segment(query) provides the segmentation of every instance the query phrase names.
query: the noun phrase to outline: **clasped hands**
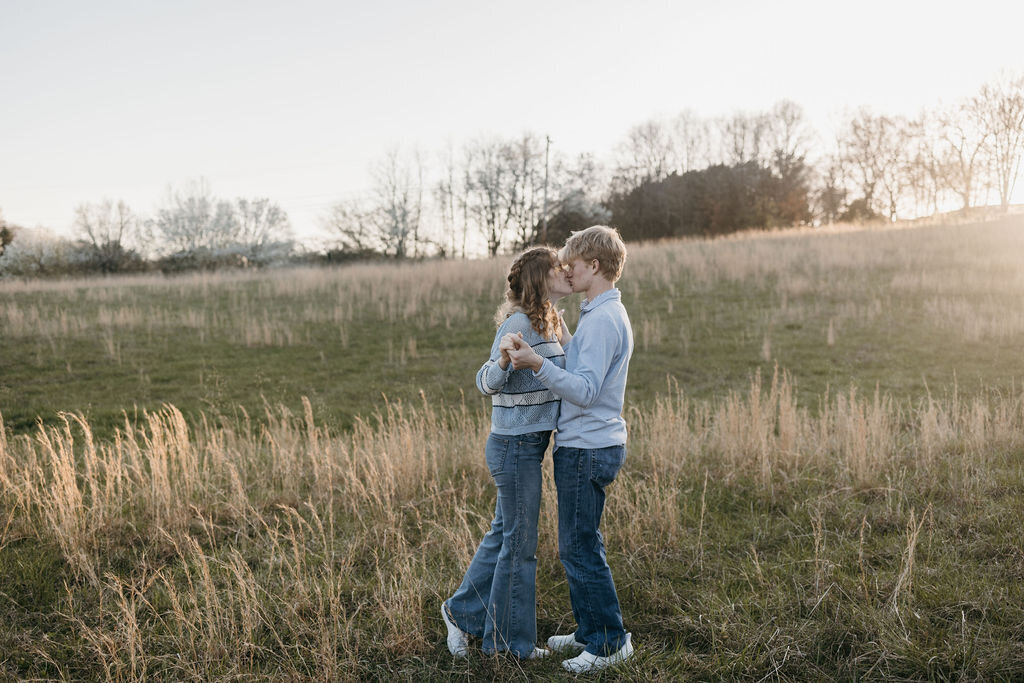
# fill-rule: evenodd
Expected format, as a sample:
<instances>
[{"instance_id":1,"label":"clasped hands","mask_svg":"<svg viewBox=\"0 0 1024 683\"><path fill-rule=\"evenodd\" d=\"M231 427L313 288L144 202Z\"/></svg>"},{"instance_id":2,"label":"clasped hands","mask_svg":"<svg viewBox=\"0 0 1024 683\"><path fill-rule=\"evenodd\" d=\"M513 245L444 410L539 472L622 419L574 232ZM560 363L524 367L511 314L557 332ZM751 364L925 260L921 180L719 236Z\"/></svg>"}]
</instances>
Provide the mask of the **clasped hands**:
<instances>
[{"instance_id":1,"label":"clasped hands","mask_svg":"<svg viewBox=\"0 0 1024 683\"><path fill-rule=\"evenodd\" d=\"M499 348L501 352L501 366L506 369L510 363L515 370L529 368L537 372L543 364L543 358L536 353L531 346L524 341L521 333L510 333L503 336L499 344Z\"/></svg>"}]
</instances>

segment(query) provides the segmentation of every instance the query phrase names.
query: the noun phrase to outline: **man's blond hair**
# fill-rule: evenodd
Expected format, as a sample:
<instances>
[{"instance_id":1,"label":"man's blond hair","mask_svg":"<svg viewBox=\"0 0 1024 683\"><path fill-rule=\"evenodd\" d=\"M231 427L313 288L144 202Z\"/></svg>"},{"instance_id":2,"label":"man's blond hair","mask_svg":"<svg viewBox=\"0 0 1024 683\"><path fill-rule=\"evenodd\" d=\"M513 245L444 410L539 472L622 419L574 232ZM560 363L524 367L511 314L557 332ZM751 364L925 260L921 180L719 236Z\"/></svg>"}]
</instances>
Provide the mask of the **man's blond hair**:
<instances>
[{"instance_id":1,"label":"man's blond hair","mask_svg":"<svg viewBox=\"0 0 1024 683\"><path fill-rule=\"evenodd\" d=\"M559 253L559 259L567 265L578 258L587 261L595 259L599 261L598 272L611 282L617 281L621 275L627 254L626 247L618 231L614 228L601 225L596 225L572 233Z\"/></svg>"}]
</instances>

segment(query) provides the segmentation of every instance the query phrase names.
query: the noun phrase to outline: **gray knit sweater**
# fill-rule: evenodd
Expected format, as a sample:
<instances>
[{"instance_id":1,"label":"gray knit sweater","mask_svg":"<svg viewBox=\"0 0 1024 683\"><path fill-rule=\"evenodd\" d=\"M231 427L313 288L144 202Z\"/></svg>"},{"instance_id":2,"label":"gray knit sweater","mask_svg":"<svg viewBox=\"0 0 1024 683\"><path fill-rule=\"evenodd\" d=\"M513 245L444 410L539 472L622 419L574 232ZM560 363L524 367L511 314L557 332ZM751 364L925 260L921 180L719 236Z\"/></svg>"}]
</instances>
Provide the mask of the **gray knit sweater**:
<instances>
[{"instance_id":1,"label":"gray knit sweater","mask_svg":"<svg viewBox=\"0 0 1024 683\"><path fill-rule=\"evenodd\" d=\"M508 333L521 332L524 340L541 356L548 359L559 368L565 368L565 357L562 347L556 339L545 339L532 328L528 316L522 312L514 312L498 327L492 347L489 360L483 364L476 376L476 384L481 393L492 396L491 432L504 435L517 435L531 432L553 430L557 427L560 403L559 399L538 380L530 369L513 370L511 364L503 371L498 362L501 356L499 346L501 338Z\"/></svg>"}]
</instances>

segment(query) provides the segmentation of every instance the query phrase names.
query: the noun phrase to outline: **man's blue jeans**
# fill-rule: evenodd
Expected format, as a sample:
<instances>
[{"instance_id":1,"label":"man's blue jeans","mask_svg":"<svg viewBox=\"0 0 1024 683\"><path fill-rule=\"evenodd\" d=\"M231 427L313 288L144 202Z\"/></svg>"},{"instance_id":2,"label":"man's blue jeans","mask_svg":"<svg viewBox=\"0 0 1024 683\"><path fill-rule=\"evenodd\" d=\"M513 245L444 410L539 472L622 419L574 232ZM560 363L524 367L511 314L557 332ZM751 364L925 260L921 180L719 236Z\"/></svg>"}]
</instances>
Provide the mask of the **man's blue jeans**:
<instances>
[{"instance_id":1,"label":"man's blue jeans","mask_svg":"<svg viewBox=\"0 0 1024 683\"><path fill-rule=\"evenodd\" d=\"M446 603L454 622L465 632L482 638L482 648L485 653L509 651L524 659L532 654L536 640L536 565L537 529L542 485L541 464L552 432L546 431L513 436L489 434L485 451L487 465L497 487L497 502L491 527L479 546L458 590Z\"/></svg>"},{"instance_id":2,"label":"man's blue jeans","mask_svg":"<svg viewBox=\"0 0 1024 683\"><path fill-rule=\"evenodd\" d=\"M577 624L575 639L585 644L588 652L600 656L610 656L625 644L625 635L619 602L599 527L605 503L605 488L614 481L625 460L625 446L615 446L599 449L557 448L554 452L554 477L557 490L559 527L559 554L567 576L573 614Z\"/></svg>"}]
</instances>

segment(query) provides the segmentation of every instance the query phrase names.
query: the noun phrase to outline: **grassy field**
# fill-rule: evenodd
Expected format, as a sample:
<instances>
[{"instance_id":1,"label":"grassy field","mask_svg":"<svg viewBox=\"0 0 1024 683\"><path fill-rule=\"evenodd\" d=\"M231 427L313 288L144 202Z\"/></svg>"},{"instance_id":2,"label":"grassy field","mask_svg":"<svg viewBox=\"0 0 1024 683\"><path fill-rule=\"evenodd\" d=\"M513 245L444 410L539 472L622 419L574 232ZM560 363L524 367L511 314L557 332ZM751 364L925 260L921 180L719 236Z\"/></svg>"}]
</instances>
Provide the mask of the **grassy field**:
<instances>
[{"instance_id":1,"label":"grassy field","mask_svg":"<svg viewBox=\"0 0 1024 683\"><path fill-rule=\"evenodd\" d=\"M502 296L508 260L362 266L338 269L46 283L0 283L0 410L13 433L31 433L39 417L52 426L58 411L82 412L99 436L108 439L129 414L171 403L193 421L201 411L234 414L240 405L253 417L280 403L298 412L302 395L309 398L319 419L332 428L350 428L356 416L372 414L388 400L418 400L421 390L432 400L486 407L472 382L493 337L492 314ZM669 376L677 380L689 396L711 400L745 388L756 370L769 375L776 364L792 373L803 402L813 404L828 387L883 391L901 399L958 386L964 389L1007 387L1024 375L1024 358L1018 351L1024 326L1024 219L1002 223L869 232L781 233L722 241L636 246L631 253L622 286L636 334L637 353L630 369L629 403L641 405L666 389ZM578 296L565 301L571 320L576 316Z\"/></svg>"},{"instance_id":2,"label":"grassy field","mask_svg":"<svg viewBox=\"0 0 1024 683\"><path fill-rule=\"evenodd\" d=\"M487 413L471 382L493 336L489 317L500 296L506 260L90 282L0 283L0 599L0 674L17 679L563 679L557 660L522 665L501 657L453 661L446 651L437 604L455 588L493 509L493 490L482 458ZM608 679L878 680L1019 679L1024 676L1024 353L1024 220L866 231L794 232L633 248L622 286L637 337L626 407L632 435L626 467L611 491L604 530L627 622L639 654ZM541 524L537 624L543 637L571 623L566 583L557 559L554 493L548 470Z\"/></svg>"}]
</instances>

